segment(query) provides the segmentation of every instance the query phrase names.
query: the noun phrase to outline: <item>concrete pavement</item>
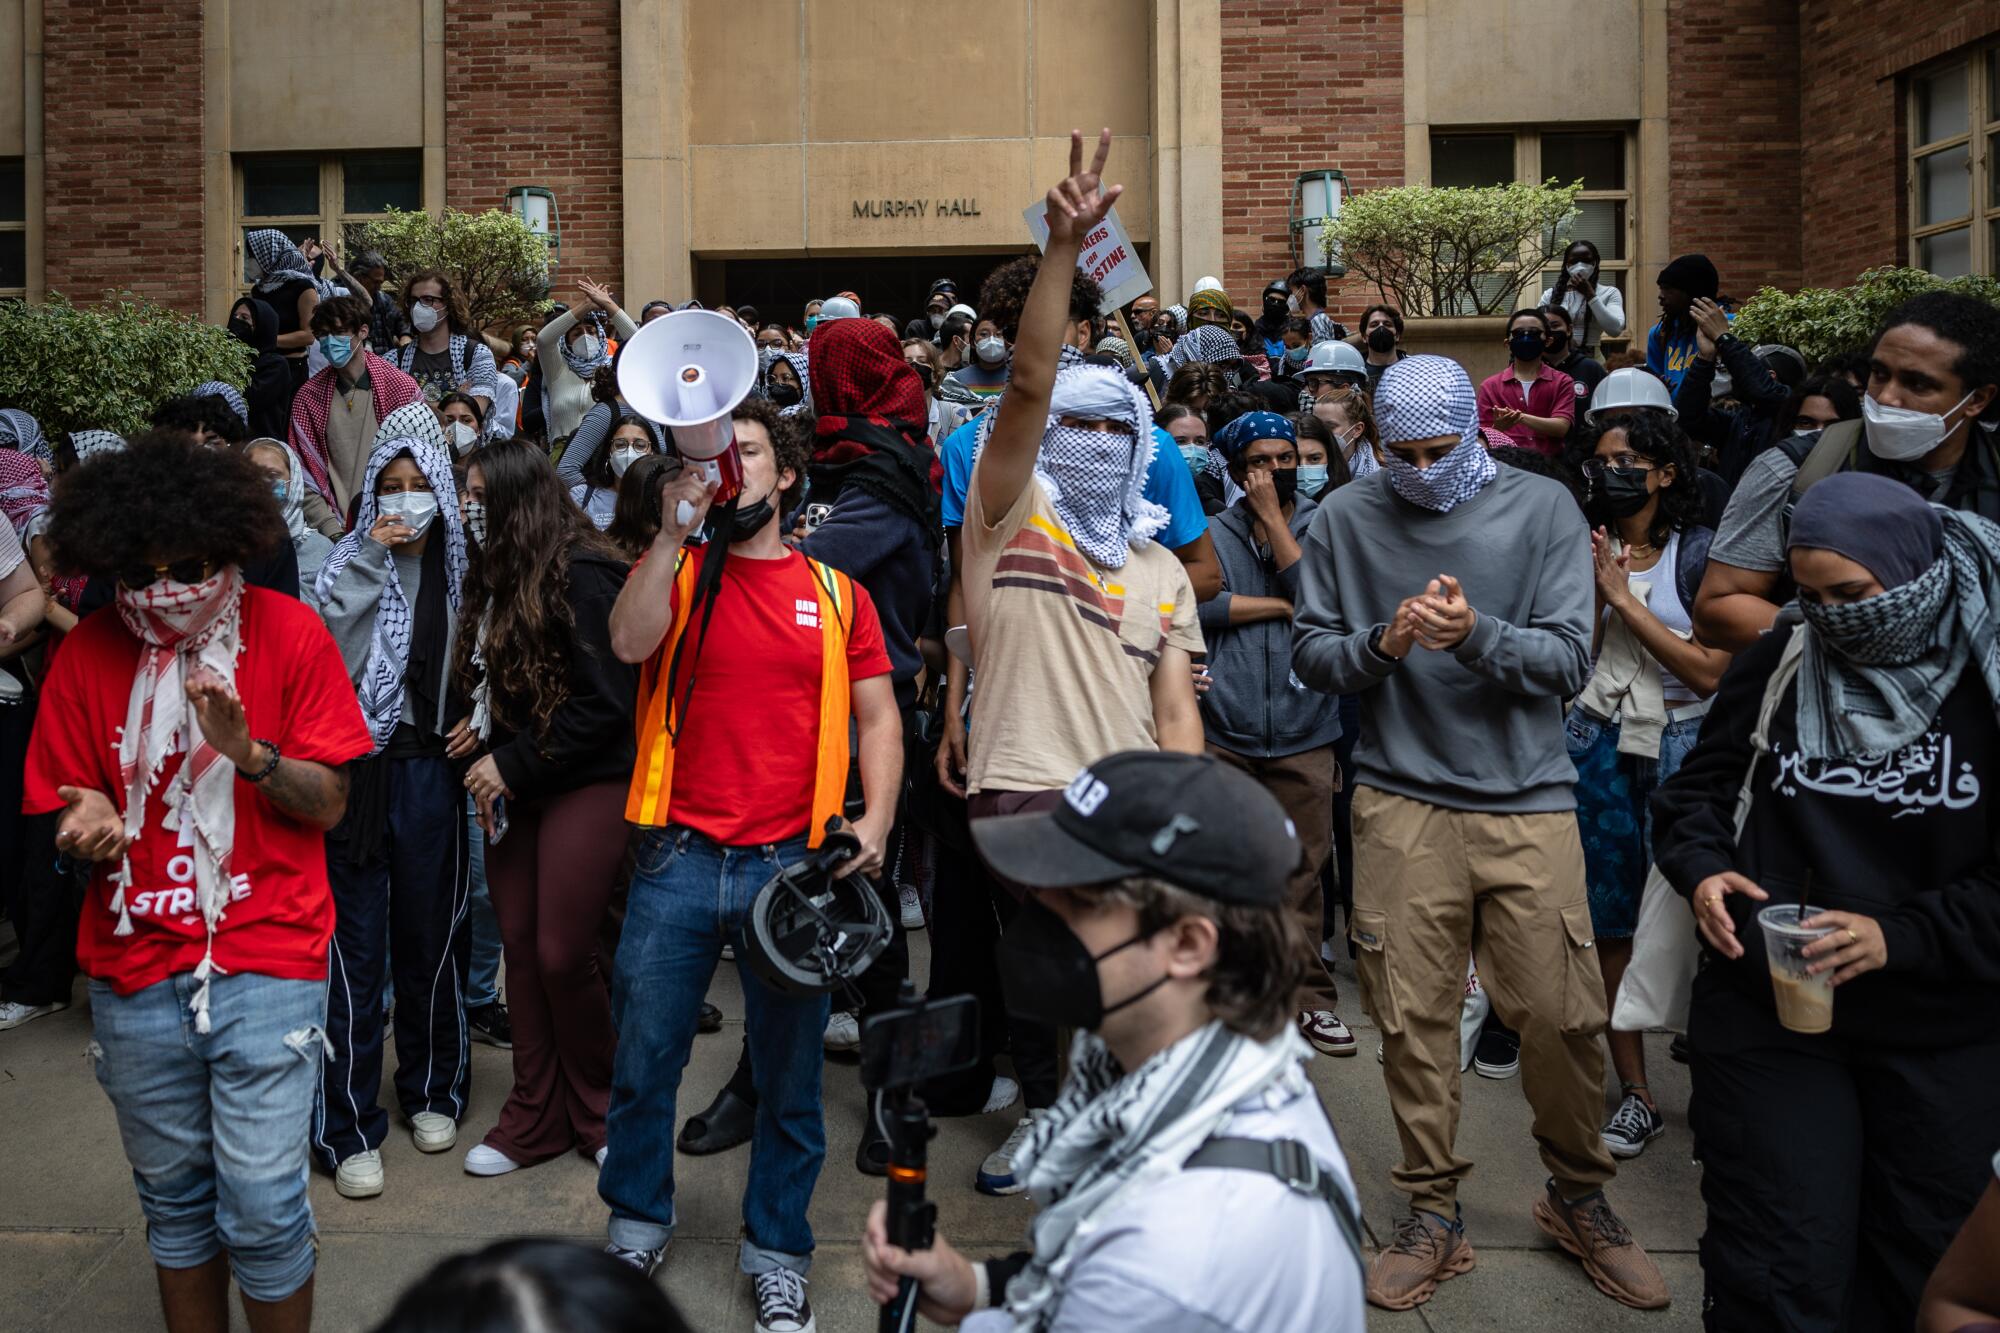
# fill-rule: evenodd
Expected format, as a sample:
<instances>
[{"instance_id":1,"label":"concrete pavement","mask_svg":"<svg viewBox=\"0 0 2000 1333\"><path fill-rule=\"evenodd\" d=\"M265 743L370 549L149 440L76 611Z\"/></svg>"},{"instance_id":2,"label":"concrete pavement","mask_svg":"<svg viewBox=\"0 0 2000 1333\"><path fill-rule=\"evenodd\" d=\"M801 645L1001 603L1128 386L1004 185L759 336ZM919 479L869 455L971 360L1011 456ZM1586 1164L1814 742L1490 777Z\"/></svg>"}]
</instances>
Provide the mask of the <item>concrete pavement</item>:
<instances>
[{"instance_id":1,"label":"concrete pavement","mask_svg":"<svg viewBox=\"0 0 2000 1333\"><path fill-rule=\"evenodd\" d=\"M161 1328L141 1217L110 1109L84 1055L90 1027L80 983L75 1007L0 1037L0 1330L135 1333ZM1394 1316L1371 1310L1370 1328L1391 1331L1603 1329L1688 1330L1699 1328L1700 1275L1693 1250L1703 1222L1685 1125L1688 1078L1658 1038L1649 1042L1652 1083L1669 1118L1670 1132L1624 1169L1610 1193L1621 1214L1657 1258L1674 1294L1671 1309L1649 1314L1629 1310L1598 1294L1578 1267L1540 1235L1528 1213L1543 1180L1519 1083L1466 1076L1459 1144L1478 1165L1461 1200L1479 1268L1448 1283L1420 1310ZM456 1150L433 1157L417 1153L399 1124L384 1147L387 1191L376 1200L345 1201L316 1173L312 1195L321 1233L316 1328L332 1333L367 1330L399 1292L441 1258L505 1237L534 1233L601 1243L605 1216L590 1163L578 1155L488 1181L463 1175L459 1159L492 1123L511 1078L508 1053L476 1045L471 1110ZM753 1325L749 1283L734 1270L748 1148L717 1157L678 1159L680 1231L660 1279L695 1328L740 1331ZM863 1117L855 1066L835 1060L827 1076L829 1157L811 1211L819 1243L811 1292L820 1327L830 1333L876 1327L860 1278L857 1229L882 1183L856 1174L850 1165ZM1315 1059L1311 1067L1355 1171L1370 1232L1385 1240L1402 1203L1387 1175L1399 1152L1376 1061L1378 1040L1360 1011L1352 971L1342 968L1343 1014L1360 1037L1361 1054L1348 1060ZM944 1122L932 1150L931 1175L943 1233L975 1255L1018 1248L1034 1206L1024 1198L989 1199L970 1189L978 1161L1008 1132L1015 1113ZM736 1060L743 1008L734 968L723 963L710 995L730 1019L721 1034L699 1037L683 1086L682 1115L705 1104ZM913 968L928 972L927 940L913 939Z\"/></svg>"}]
</instances>

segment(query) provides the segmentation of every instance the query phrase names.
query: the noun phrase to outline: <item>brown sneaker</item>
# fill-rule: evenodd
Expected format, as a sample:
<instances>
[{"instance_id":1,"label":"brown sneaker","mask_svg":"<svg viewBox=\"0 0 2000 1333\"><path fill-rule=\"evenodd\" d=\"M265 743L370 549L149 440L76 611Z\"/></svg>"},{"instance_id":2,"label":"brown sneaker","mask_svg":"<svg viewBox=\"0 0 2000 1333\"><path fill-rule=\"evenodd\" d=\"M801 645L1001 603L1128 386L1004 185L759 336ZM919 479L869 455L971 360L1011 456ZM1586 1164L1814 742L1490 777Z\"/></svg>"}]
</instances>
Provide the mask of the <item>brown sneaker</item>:
<instances>
[{"instance_id":1,"label":"brown sneaker","mask_svg":"<svg viewBox=\"0 0 2000 1333\"><path fill-rule=\"evenodd\" d=\"M1562 1201L1552 1181L1533 1207L1533 1218L1540 1229L1580 1262L1598 1289L1623 1304L1638 1309L1666 1308L1671 1300L1661 1272L1612 1209L1601 1189L1569 1205Z\"/></svg>"},{"instance_id":2,"label":"brown sneaker","mask_svg":"<svg viewBox=\"0 0 2000 1333\"><path fill-rule=\"evenodd\" d=\"M1427 1301L1441 1282L1473 1270L1477 1259L1461 1228L1448 1225L1434 1214L1420 1211L1398 1223L1393 1243L1378 1254L1367 1275L1366 1298L1369 1303L1388 1310L1406 1310Z\"/></svg>"}]
</instances>

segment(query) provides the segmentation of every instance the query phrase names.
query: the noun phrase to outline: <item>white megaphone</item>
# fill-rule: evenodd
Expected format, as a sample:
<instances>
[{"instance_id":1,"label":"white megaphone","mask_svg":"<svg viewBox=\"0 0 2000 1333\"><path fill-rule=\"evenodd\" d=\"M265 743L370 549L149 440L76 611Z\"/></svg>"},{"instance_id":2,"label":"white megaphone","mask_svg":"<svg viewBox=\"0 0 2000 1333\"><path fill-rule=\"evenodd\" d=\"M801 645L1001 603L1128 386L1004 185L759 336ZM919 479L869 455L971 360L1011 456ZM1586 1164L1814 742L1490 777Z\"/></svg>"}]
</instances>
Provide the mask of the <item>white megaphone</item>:
<instances>
[{"instance_id":1,"label":"white megaphone","mask_svg":"<svg viewBox=\"0 0 2000 1333\"><path fill-rule=\"evenodd\" d=\"M667 426L686 465L703 471L717 485L716 504L736 495L741 483L741 463L736 451L731 413L755 385L759 366L755 341L740 322L719 312L689 309L671 312L640 328L625 344L619 357L618 388L627 403L641 416ZM692 507L683 501L675 519L683 525L692 518Z\"/></svg>"}]
</instances>

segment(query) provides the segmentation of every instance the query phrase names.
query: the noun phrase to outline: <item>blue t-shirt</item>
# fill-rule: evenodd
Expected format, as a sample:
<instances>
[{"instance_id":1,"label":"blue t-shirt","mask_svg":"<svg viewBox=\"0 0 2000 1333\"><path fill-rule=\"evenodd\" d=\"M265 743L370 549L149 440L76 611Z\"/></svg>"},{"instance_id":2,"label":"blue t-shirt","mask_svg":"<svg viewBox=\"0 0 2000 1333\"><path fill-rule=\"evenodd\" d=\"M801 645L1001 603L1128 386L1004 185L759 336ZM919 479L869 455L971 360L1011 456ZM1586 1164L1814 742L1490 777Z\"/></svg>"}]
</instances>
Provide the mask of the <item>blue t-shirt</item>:
<instances>
[{"instance_id":1,"label":"blue t-shirt","mask_svg":"<svg viewBox=\"0 0 2000 1333\"><path fill-rule=\"evenodd\" d=\"M1677 391L1686 372L1696 357L1698 343L1691 332L1669 341L1665 336L1661 325L1655 323L1649 334L1647 344L1647 368L1665 381L1671 394Z\"/></svg>"},{"instance_id":2,"label":"blue t-shirt","mask_svg":"<svg viewBox=\"0 0 2000 1333\"><path fill-rule=\"evenodd\" d=\"M1157 539L1168 548L1176 551L1207 533L1207 521L1191 475L1170 435L1160 427L1153 427L1154 448L1144 485L1144 497L1164 507L1171 517ZM962 527L975 457L975 444L979 422L975 417L947 436L941 450L943 474L941 505L943 526L948 529Z\"/></svg>"}]
</instances>

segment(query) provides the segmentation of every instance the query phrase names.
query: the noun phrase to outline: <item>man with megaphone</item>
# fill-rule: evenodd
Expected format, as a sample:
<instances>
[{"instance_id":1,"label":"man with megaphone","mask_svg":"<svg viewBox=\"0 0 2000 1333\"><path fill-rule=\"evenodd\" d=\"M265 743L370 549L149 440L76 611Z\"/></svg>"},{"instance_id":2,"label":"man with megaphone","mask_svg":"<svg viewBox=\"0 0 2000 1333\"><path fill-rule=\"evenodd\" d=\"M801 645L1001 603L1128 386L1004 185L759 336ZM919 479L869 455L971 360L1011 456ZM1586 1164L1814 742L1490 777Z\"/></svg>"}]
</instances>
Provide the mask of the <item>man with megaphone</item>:
<instances>
[{"instance_id":1,"label":"man with megaphone","mask_svg":"<svg viewBox=\"0 0 2000 1333\"><path fill-rule=\"evenodd\" d=\"M800 495L808 460L807 440L765 400L745 398L756 354L738 324L751 373L715 354L721 327L690 320L709 311L666 314L635 336L621 365L621 388L640 411L668 423L692 465L664 492L660 532L626 584L611 614L612 648L621 660L642 665L637 714L639 744L626 815L642 831L615 972L613 1007L620 1037L599 1193L611 1208L608 1251L645 1274L658 1268L673 1234L676 1098L704 996L723 944L733 942L756 891L779 869L804 858L842 807L849 765L849 719L857 721L865 813L852 825L862 850L837 871L871 873L880 866L901 780L902 736L888 656L873 602L858 582L784 545L782 517ZM827 997L786 995L744 971L746 1025L758 1098L739 1264L755 1280L760 1331L812 1329L805 1279L815 1244L806 1211L826 1153L820 1089ZM673 386L709 383L714 417L695 417L684 392L668 405L634 378L663 372ZM737 493L712 510L722 486L694 454L719 442ZM688 544L706 526L708 542Z\"/></svg>"}]
</instances>

